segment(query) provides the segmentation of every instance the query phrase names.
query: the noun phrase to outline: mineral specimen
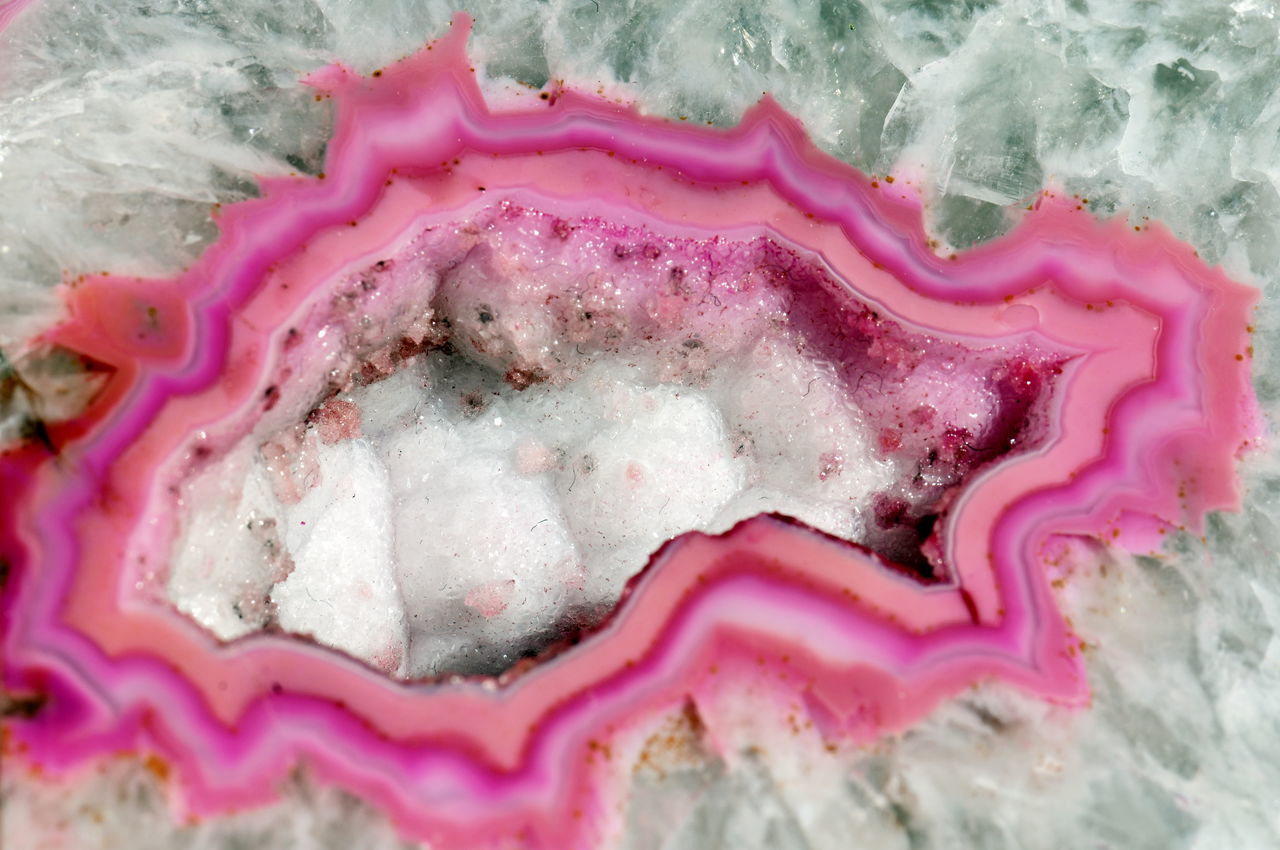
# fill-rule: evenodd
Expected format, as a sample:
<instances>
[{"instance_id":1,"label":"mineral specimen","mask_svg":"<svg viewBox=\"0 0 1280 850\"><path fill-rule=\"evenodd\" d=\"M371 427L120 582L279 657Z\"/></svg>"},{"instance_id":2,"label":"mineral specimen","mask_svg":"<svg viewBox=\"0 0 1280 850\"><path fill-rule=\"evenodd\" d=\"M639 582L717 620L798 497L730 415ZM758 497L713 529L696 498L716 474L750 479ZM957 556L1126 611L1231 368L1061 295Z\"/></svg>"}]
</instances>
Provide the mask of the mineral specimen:
<instances>
[{"instance_id":1,"label":"mineral specimen","mask_svg":"<svg viewBox=\"0 0 1280 850\"><path fill-rule=\"evenodd\" d=\"M739 689L836 745L906 729L946 698L979 681L1002 680L1048 700L1083 706L1088 695L1078 638L1058 612L1050 589L1055 560L1083 538L1151 552L1163 533L1238 503L1233 464L1258 431L1249 383L1251 291L1209 267L1159 226L1095 221L1083 200L1046 188L1011 234L962 254L937 255L920 226L920 201L907 174L869 178L815 150L795 121L767 97L727 132L643 117L631 108L554 86L500 111L485 106L464 53L467 17L445 38L365 78L336 65L308 79L338 115L323 175L262 181L263 198L220 210L220 241L173 281L85 275L64 288L67 318L31 343L31 359L5 370L5 392L29 399L29 428L3 458L4 686L33 707L9 732L15 756L55 773L122 749L151 753L171 770L189 814L217 813L270 800L282 776L297 765L384 808L405 833L446 849L516 841L546 849L601 844L614 828L614 753L675 714L715 743L727 723L722 695ZM82 366L81 409L47 416L33 366L57 357Z\"/></svg>"}]
</instances>

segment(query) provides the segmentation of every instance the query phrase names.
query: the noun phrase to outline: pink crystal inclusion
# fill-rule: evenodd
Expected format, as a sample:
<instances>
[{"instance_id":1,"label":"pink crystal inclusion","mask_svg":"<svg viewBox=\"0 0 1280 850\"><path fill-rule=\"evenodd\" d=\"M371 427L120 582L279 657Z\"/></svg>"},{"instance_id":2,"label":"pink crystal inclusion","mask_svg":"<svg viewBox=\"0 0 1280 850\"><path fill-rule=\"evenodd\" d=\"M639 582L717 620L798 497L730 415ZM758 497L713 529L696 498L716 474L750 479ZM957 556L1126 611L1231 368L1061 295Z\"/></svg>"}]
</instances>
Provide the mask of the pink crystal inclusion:
<instances>
[{"instance_id":1,"label":"pink crystal inclusion","mask_svg":"<svg viewBox=\"0 0 1280 850\"><path fill-rule=\"evenodd\" d=\"M921 203L902 178L873 180L815 150L796 122L767 97L729 131L689 127L569 90L546 91L530 106L491 111L480 96L464 52L469 20L460 15L449 36L368 78L335 65L308 79L319 95L336 101L336 129L322 177L263 181L261 199L220 210L221 240L173 281L87 276L63 288L69 317L37 342L67 348L115 370L84 415L50 428L49 442L10 449L2 458L4 687L45 700L31 719L9 723L5 756L62 772L119 750L151 753L171 763L182 808L209 815L271 799L278 781L296 764L383 807L407 834L446 849L510 840L539 849L594 845L610 828L609 744L616 736L692 705L716 739L716 695L733 682L767 682L761 693L802 711L833 744L864 742L907 727L948 696L979 681L999 680L1067 705L1088 701L1078 639L1059 615L1049 581L1052 553L1082 538L1149 552L1169 527L1195 527L1206 511L1237 506L1234 460L1256 435L1247 323L1255 293L1208 267L1160 226L1096 221L1080 201L1047 189L1008 236L956 256L935 256L921 226ZM949 452L958 484L944 495L916 565L890 564L874 552L775 516L757 516L716 537L691 532L667 544L629 585L616 609L580 642L502 676L404 683L332 650L281 634L260 634L224 645L138 588L147 569L161 569L175 528L167 485L271 416L286 424L314 411L323 440L358 434L350 409L317 405L321 326L343 330L351 369L393 370L401 349L430 347L429 332L411 325L430 297L405 257L453 263L433 228L523 219L616 240L621 258L657 239L665 251L698 248L812 292L815 345L877 347L857 363L879 380L930 351L967 350L988 373L1029 394L1006 438L1027 446L982 454L964 433L924 424L918 439L889 423L911 409L909 392L880 409L861 385L851 390L885 426L878 451ZM657 326L668 307L678 334L725 325L732 293L712 306L658 282L645 297ZM876 507L885 529L904 508L887 496ZM496 589L477 590L476 605L501 611ZM514 380L537 380L534 363Z\"/></svg>"}]
</instances>

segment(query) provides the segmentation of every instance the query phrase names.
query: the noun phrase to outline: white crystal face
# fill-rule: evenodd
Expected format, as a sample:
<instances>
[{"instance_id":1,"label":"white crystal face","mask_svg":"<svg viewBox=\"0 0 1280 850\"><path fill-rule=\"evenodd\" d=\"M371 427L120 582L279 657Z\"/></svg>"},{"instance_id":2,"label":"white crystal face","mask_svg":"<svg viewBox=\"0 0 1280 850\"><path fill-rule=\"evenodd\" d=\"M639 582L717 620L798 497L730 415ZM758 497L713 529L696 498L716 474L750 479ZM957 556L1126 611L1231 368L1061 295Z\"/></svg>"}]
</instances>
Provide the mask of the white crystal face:
<instances>
[{"instance_id":1,"label":"white crystal face","mask_svg":"<svg viewBox=\"0 0 1280 850\"><path fill-rule=\"evenodd\" d=\"M569 368L526 386L460 352L418 354L390 376L328 399L305 424L261 445L249 439L190 484L190 510L167 591L179 608L224 640L269 627L312 637L399 677L498 672L554 639L599 621L659 545L686 531L720 532L759 512L781 512L844 539L863 539L869 498L892 483L895 464L875 454L862 411L850 402L828 366L798 351L787 331L756 339L743 358L703 366L696 381L672 377L665 342L582 356Z\"/></svg>"}]
</instances>

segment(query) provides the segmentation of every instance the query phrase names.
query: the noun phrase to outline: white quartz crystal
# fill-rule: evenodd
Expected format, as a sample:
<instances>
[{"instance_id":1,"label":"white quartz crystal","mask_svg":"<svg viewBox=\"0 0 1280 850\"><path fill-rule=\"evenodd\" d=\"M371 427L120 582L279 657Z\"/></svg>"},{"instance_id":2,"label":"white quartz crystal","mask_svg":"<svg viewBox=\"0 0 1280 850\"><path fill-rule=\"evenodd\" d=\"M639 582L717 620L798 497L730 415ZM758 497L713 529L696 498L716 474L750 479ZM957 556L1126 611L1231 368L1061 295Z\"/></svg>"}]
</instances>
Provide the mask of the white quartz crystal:
<instances>
[{"instance_id":1,"label":"white quartz crystal","mask_svg":"<svg viewBox=\"0 0 1280 850\"><path fill-rule=\"evenodd\" d=\"M315 423L258 447L253 436L189 484L189 508L167 591L174 604L222 638L233 638L273 626L340 649L394 675L413 678L448 673L500 672L520 658L599 620L658 546L688 530L721 531L757 513L780 511L838 536L858 539L870 497L893 483L894 465L873 455L861 411L849 403L829 371L779 339L763 339L749 358L712 367L698 386L653 379L662 372L657 346L598 356L574 373L518 390L462 354L422 354L389 378L343 393L338 401L358 411L359 430L329 445ZM824 469L824 458L840 458L838 470Z\"/></svg>"}]
</instances>

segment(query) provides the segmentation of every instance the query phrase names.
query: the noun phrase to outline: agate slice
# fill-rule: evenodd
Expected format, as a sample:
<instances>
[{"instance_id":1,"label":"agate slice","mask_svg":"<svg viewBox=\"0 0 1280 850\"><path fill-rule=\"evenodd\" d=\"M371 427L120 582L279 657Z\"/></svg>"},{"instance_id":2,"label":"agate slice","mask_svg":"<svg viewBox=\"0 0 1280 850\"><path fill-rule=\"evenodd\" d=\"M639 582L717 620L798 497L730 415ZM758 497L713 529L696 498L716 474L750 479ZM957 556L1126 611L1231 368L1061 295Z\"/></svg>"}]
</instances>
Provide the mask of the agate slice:
<instances>
[{"instance_id":1,"label":"agate slice","mask_svg":"<svg viewBox=\"0 0 1280 850\"><path fill-rule=\"evenodd\" d=\"M1229 280L1158 226L1096 221L1084 201L1046 189L1008 236L958 255L936 254L907 175L871 179L815 150L796 122L766 97L730 131L687 126L566 89L547 90L495 110L484 103L464 53L469 20L458 16L448 37L366 78L334 65L307 80L337 111L324 175L263 182L261 199L217 211L222 237L195 265L170 281L87 275L63 287L68 316L5 370L5 393L31 408L27 426L3 456L4 684L30 715L9 723L5 757L69 775L98 756L130 750L165 762L187 815L211 815L267 801L297 765L382 807L407 835L439 847L585 847L606 843L618 811L614 754L674 714L693 718L713 746L729 722L719 696L741 686L838 748L905 729L952 693L995 680L1066 705L1089 699L1078 639L1056 611L1054 558L1083 539L1150 552L1169 528L1195 528L1207 511L1237 506L1234 461L1257 436L1249 377L1252 290Z\"/></svg>"}]
</instances>

